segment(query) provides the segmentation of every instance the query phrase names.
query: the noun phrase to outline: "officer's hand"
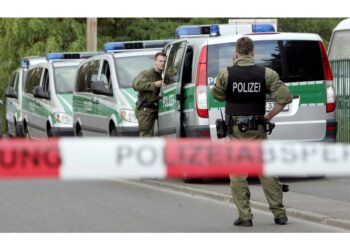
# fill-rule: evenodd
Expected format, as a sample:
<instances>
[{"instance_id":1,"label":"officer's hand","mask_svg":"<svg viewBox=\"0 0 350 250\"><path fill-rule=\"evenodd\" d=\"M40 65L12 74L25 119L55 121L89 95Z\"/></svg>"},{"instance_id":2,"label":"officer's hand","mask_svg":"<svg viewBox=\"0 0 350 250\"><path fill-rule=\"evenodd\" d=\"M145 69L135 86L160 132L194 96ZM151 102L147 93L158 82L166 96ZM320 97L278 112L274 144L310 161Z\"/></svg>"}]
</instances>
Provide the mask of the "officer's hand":
<instances>
[{"instance_id":1,"label":"officer's hand","mask_svg":"<svg viewBox=\"0 0 350 250\"><path fill-rule=\"evenodd\" d=\"M162 86L163 81L161 80L155 82L155 86L159 88Z\"/></svg>"}]
</instances>

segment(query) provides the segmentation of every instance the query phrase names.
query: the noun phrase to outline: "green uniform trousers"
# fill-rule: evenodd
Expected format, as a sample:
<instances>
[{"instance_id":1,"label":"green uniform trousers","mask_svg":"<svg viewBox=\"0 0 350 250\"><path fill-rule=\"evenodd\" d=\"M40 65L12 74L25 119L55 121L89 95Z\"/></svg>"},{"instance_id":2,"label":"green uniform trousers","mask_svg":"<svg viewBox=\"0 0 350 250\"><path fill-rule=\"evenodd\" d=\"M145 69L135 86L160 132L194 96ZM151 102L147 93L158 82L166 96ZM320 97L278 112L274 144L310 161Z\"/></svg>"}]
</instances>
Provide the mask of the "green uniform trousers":
<instances>
[{"instance_id":1,"label":"green uniform trousers","mask_svg":"<svg viewBox=\"0 0 350 250\"><path fill-rule=\"evenodd\" d=\"M247 180L247 176L230 176L230 183L233 200L238 210L239 216L242 220L248 220L253 218L250 206L250 193L248 184ZM263 188L266 199L269 205L269 208L273 214L275 218L279 218L286 215L286 210L283 204L283 196L282 185L277 177L272 177L262 176L264 177L259 177L259 179ZM236 126L233 127L233 134L229 135L230 139L234 140L239 139L265 139L267 138L266 134L263 130L260 124L258 131L251 131L243 132L239 131L238 127Z\"/></svg>"},{"instance_id":2,"label":"green uniform trousers","mask_svg":"<svg viewBox=\"0 0 350 250\"><path fill-rule=\"evenodd\" d=\"M155 121L157 118L157 110L146 108L145 109L137 110L136 110L135 114L138 121L140 138L141 137L152 137L153 135L154 125Z\"/></svg>"}]
</instances>

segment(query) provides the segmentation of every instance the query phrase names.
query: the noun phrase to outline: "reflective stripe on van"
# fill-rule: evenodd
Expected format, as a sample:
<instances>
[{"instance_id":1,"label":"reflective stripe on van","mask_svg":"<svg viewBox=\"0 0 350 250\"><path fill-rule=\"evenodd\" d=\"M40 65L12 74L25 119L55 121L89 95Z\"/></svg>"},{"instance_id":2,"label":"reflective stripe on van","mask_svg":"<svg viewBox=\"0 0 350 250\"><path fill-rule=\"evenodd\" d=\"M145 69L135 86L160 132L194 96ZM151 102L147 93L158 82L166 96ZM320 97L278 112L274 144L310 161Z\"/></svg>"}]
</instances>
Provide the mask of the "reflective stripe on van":
<instances>
[{"instance_id":1,"label":"reflective stripe on van","mask_svg":"<svg viewBox=\"0 0 350 250\"><path fill-rule=\"evenodd\" d=\"M325 105L326 101L325 81L310 81L308 82L302 82L284 83L288 87L291 93L295 96L300 96L300 106L316 106ZM209 109L225 107L225 102L220 102L214 99L210 93L209 98Z\"/></svg>"}]
</instances>

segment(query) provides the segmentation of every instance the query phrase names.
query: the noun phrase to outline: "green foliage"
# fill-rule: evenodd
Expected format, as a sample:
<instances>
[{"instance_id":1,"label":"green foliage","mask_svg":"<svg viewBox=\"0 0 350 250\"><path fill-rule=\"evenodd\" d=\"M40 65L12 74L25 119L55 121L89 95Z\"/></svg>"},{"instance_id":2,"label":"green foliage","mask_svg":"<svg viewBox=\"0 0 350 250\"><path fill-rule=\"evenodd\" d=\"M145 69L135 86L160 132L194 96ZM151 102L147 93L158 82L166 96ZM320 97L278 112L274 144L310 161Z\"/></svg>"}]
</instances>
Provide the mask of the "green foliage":
<instances>
[{"instance_id":1,"label":"green foliage","mask_svg":"<svg viewBox=\"0 0 350 250\"><path fill-rule=\"evenodd\" d=\"M49 52L66 51L84 51L86 47L86 18L0 18L0 89L1 99L4 100L3 94L12 71L16 69L19 65L20 58L25 56L44 55ZM193 24L228 23L228 18L98 18L98 49L102 50L104 42L113 41L120 41L164 39L173 39L176 27L180 25L189 24ZM327 46L333 29L343 18L278 18L278 30L281 32L303 32L316 33L320 35ZM4 115L4 105L2 105L2 114Z\"/></svg>"}]
</instances>

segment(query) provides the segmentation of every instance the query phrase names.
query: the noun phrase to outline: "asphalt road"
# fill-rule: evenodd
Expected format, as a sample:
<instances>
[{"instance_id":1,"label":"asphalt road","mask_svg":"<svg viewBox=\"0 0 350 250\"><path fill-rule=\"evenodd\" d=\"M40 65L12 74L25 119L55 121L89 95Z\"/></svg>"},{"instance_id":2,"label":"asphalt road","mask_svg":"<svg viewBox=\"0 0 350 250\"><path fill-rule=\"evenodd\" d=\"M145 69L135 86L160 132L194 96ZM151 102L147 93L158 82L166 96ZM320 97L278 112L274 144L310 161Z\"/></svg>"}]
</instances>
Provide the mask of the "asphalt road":
<instances>
[{"instance_id":1,"label":"asphalt road","mask_svg":"<svg viewBox=\"0 0 350 250\"><path fill-rule=\"evenodd\" d=\"M276 232L280 233L293 232L342 232L342 229L294 218L290 218L289 224L285 226L274 225L272 214L259 210L253 210L254 216L254 227L250 228L234 227L231 222L237 217L233 204L224 201L220 201L202 196L194 195L189 191L183 192L157 186L151 186L143 182L137 181L110 180L96 181L68 181L64 182L36 180L37 181L0 181L0 232L148 232L236 232Z\"/></svg>"}]
</instances>

